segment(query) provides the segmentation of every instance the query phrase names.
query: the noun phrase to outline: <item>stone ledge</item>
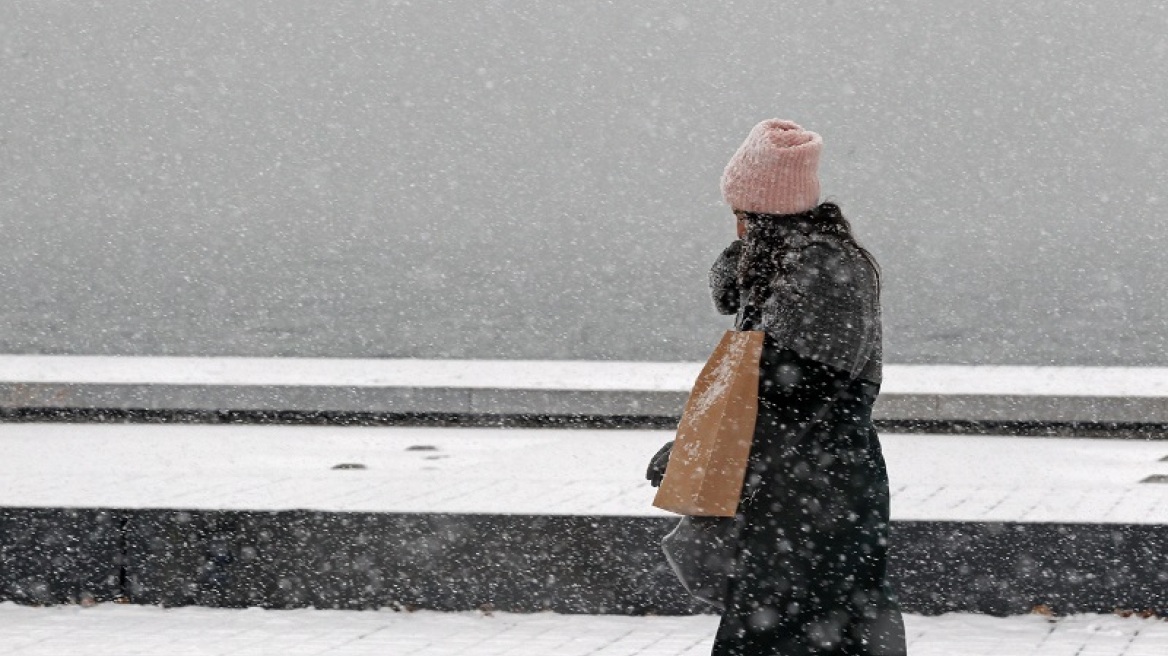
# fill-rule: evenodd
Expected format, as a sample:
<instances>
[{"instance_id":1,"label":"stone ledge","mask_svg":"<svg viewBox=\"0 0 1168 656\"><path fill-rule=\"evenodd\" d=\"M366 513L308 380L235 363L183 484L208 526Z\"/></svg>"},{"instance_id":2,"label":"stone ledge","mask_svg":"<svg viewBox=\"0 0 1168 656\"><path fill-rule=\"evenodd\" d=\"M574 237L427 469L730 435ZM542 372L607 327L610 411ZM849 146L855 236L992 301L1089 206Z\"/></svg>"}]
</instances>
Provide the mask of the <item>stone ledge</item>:
<instances>
[{"instance_id":1,"label":"stone ledge","mask_svg":"<svg viewBox=\"0 0 1168 656\"><path fill-rule=\"evenodd\" d=\"M659 422L679 416L700 363L365 360L226 358L164 358L81 356L0 356L0 412L10 417L26 410L98 410L110 413L237 413L245 421L250 413L355 414L408 417L654 418ZM1013 424L1111 424L1168 426L1168 368L921 366L890 365L875 413L878 421Z\"/></svg>"},{"instance_id":2,"label":"stone ledge","mask_svg":"<svg viewBox=\"0 0 1168 656\"><path fill-rule=\"evenodd\" d=\"M676 522L675 518L561 516L333 513L309 511L244 511L2 508L0 512L0 594L4 600L36 604L115 600L168 606L368 608L398 607L452 611L488 608L506 611L612 614L690 614L710 611L684 594L658 551L659 540ZM1046 524L902 521L893 523L891 574L905 610L912 613L977 612L999 615L1022 614L1041 604L1061 614L1111 611L1115 608L1158 609L1168 608L1167 526L1148 525Z\"/></svg>"}]
</instances>

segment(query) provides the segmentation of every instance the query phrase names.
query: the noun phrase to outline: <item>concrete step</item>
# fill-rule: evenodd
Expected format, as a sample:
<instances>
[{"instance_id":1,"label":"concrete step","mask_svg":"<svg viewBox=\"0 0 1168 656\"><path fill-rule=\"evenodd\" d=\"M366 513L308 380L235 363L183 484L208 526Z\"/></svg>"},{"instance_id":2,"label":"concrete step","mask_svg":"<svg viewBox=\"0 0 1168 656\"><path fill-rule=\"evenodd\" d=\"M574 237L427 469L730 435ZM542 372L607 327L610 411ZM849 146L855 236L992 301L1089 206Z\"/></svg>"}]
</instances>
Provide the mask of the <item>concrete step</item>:
<instances>
[{"instance_id":1,"label":"concrete step","mask_svg":"<svg viewBox=\"0 0 1168 656\"><path fill-rule=\"evenodd\" d=\"M133 425L11 424L4 428L5 459L0 460L0 546L2 598L31 603L116 599L170 605L354 608L397 606L450 610L485 607L522 612L547 609L571 613L684 614L707 610L687 597L668 570L657 545L677 519L650 506L653 492L642 479L645 462L670 433L647 431ZM1168 485L1140 482L1168 473L1167 447L1158 442L973 436L885 435L883 439L893 492L893 574L907 610L924 614L961 610L1013 615L1043 603L1063 613L1168 608Z\"/></svg>"},{"instance_id":2,"label":"concrete step","mask_svg":"<svg viewBox=\"0 0 1168 656\"><path fill-rule=\"evenodd\" d=\"M451 611L485 609L521 612L672 615L711 612L710 608L688 597L664 562L657 545L677 521L669 518L605 516L350 513L311 511L140 510L124 509L0 508L0 544L4 565L0 581L0 599L40 605L114 600L162 606L368 608L386 607ZM1112 612L1116 607L1167 612L1168 526L1117 524L926 522L896 521L892 528L890 575L904 610L915 613L974 612L998 615L1025 614L1042 605L1060 614Z\"/></svg>"},{"instance_id":3,"label":"concrete step","mask_svg":"<svg viewBox=\"0 0 1168 656\"><path fill-rule=\"evenodd\" d=\"M0 415L10 418L176 418L198 421L285 419L422 418L629 418L663 426L678 418L701 363L263 358L218 358L0 355ZM1104 431L1143 425L1142 437L1168 435L1168 368L1147 368L889 365L875 417L889 426L936 425L1094 426Z\"/></svg>"}]
</instances>

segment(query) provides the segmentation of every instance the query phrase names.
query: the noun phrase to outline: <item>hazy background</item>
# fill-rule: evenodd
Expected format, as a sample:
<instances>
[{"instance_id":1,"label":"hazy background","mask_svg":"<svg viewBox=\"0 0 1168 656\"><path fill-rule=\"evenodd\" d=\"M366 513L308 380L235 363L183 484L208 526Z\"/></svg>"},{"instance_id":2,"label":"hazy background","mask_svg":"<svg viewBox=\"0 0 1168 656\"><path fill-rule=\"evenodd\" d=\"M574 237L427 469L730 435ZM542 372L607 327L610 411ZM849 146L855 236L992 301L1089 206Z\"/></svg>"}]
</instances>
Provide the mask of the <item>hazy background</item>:
<instances>
[{"instance_id":1,"label":"hazy background","mask_svg":"<svg viewBox=\"0 0 1168 656\"><path fill-rule=\"evenodd\" d=\"M32 0L0 6L0 352L27 353L549 358L702 360L728 321L712 312L705 271L733 232L717 186L720 170L754 123L768 117L792 118L824 135L823 191L841 204L884 267L886 357L891 362L1168 365L1168 235L1163 216L1168 190L1168 14L1163 3L1034 2L620 2L462 1L90 3Z\"/></svg>"}]
</instances>

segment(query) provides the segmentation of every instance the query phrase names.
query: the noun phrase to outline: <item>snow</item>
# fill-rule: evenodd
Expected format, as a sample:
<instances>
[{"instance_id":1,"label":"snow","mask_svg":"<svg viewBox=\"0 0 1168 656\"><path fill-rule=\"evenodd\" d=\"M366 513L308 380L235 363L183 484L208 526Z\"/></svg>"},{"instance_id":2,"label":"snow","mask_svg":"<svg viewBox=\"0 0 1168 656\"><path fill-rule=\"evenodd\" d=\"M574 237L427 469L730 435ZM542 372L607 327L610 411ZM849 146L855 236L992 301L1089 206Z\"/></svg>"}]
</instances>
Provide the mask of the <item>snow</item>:
<instances>
[{"instance_id":1,"label":"snow","mask_svg":"<svg viewBox=\"0 0 1168 656\"><path fill-rule=\"evenodd\" d=\"M45 656L98 651L133 656L304 655L455 656L706 656L718 621L714 616L672 617L574 616L548 614L519 615L507 614L365 611L162 608L105 604L90 608L66 607L30 608L0 603L0 655ZM1038 616L999 618L965 614L952 614L935 617L905 616L910 653L916 656L1060 656L1064 654L1090 654L1094 656L1161 656L1168 652L1168 623L1159 620L1097 615L1072 616L1053 622Z\"/></svg>"},{"instance_id":2,"label":"snow","mask_svg":"<svg viewBox=\"0 0 1168 656\"><path fill-rule=\"evenodd\" d=\"M0 355L0 382L19 383L276 386L316 386L674 392L688 392L701 369L701 362L636 362L553 360L463 360L310 358L190 357ZM883 389L884 394L1140 397L1168 397L1168 367L1054 367L927 365L886 365Z\"/></svg>"},{"instance_id":3,"label":"snow","mask_svg":"<svg viewBox=\"0 0 1168 656\"><path fill-rule=\"evenodd\" d=\"M1057 366L1035 367L1013 366L983 366L924 365L918 366L886 366L882 394L998 395L1009 396L1132 397L1151 398L1168 397L1168 367L1073 367Z\"/></svg>"},{"instance_id":4,"label":"snow","mask_svg":"<svg viewBox=\"0 0 1168 656\"><path fill-rule=\"evenodd\" d=\"M660 431L293 426L101 424L5 424L5 457L0 460L0 506L271 510L294 509L366 512L664 516L650 504L655 490L643 479L647 461L673 433ZM1168 485L1141 483L1147 476L1168 475L1168 443L1156 441L891 434L882 437L893 492L892 517L901 520L1143 523L1168 524ZM364 470L333 470L341 463L362 463ZM408 450L413 446L431 446L434 450Z\"/></svg>"},{"instance_id":5,"label":"snow","mask_svg":"<svg viewBox=\"0 0 1168 656\"><path fill-rule=\"evenodd\" d=\"M1168 125L1164 117L1168 14L1161 2L796 2L699 2L351 2L191 3L0 2L2 151L0 159L0 321L5 352L463 357L700 359L728 320L713 313L704 282L708 266L733 233L732 217L719 196L718 174L752 125L776 113L797 119L826 138L821 174L824 196L838 200L885 268L886 353L891 361L1168 365L1165 213Z\"/></svg>"},{"instance_id":6,"label":"snow","mask_svg":"<svg viewBox=\"0 0 1168 656\"><path fill-rule=\"evenodd\" d=\"M584 361L528 361L307 358L61 356L0 355L0 382L30 383L280 386L320 386L553 390L688 391L701 368L701 363L604 362Z\"/></svg>"}]
</instances>

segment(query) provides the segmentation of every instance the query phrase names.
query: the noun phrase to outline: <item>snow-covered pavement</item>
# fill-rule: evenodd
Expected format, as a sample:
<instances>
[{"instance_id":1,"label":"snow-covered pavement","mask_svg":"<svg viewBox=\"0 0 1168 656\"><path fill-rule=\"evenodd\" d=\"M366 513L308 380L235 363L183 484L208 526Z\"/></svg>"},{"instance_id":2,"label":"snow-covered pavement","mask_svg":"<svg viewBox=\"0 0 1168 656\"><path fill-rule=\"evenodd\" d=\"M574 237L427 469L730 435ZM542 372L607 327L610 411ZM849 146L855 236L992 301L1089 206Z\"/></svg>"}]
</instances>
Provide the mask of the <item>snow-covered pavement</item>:
<instances>
[{"instance_id":1,"label":"snow-covered pavement","mask_svg":"<svg viewBox=\"0 0 1168 656\"><path fill-rule=\"evenodd\" d=\"M0 465L0 506L268 510L294 509L362 512L649 516L663 514L650 506L654 490L644 480L644 465L671 432L540 429L372 428L309 426L3 424ZM894 520L1168 524L1168 484L1142 481L1168 480L1168 442L1156 441L933 435L884 435L883 440L892 485ZM333 469L338 465L359 465L365 468Z\"/></svg>"},{"instance_id":2,"label":"snow-covered pavement","mask_svg":"<svg viewBox=\"0 0 1168 656\"><path fill-rule=\"evenodd\" d=\"M175 414L236 412L246 416L264 412L508 416L674 417L680 414L702 362L675 362L464 360L16 355L0 355L0 409L36 415L45 409L145 413L166 418ZM880 399L872 410L877 421L973 421L1066 424L1122 423L1147 425L1168 425L1168 367L969 366L963 365L886 365Z\"/></svg>"},{"instance_id":3,"label":"snow-covered pavement","mask_svg":"<svg viewBox=\"0 0 1168 656\"><path fill-rule=\"evenodd\" d=\"M0 354L0 383L92 385L247 387L301 387L488 389L689 392L704 362L645 362L569 360L501 360L314 358L296 358L34 355ZM989 366L951 365L885 365L882 395L927 394L989 396L1141 397L1168 398L1168 367Z\"/></svg>"},{"instance_id":4,"label":"snow-covered pavement","mask_svg":"<svg viewBox=\"0 0 1168 656\"><path fill-rule=\"evenodd\" d=\"M455 656L695 656L708 654L718 618L712 616L650 617L535 615L372 611L172 609L105 604L92 608L64 607L32 608L0 603L0 655L49 656L82 653L161 656L302 655ZM1168 653L1168 621L1093 615L1075 616L1052 621L1038 615L1003 618L953 613L938 617L906 616L907 632L911 656L1162 656Z\"/></svg>"}]
</instances>

